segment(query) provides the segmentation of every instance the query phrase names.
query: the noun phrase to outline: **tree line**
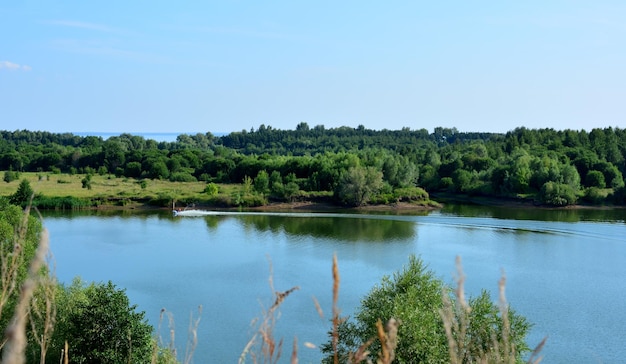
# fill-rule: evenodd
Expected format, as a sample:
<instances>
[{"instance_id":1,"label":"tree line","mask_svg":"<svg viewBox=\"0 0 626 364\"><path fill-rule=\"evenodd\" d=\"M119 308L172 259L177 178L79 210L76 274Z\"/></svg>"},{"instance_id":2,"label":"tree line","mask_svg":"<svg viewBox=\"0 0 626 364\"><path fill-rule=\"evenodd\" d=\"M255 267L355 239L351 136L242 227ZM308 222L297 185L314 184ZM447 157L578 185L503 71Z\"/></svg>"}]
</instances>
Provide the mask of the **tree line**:
<instances>
[{"instance_id":1,"label":"tree line","mask_svg":"<svg viewBox=\"0 0 626 364\"><path fill-rule=\"evenodd\" d=\"M431 134L426 129L372 130L362 126L329 128L320 125L310 128L307 123L299 123L294 130L280 130L262 124L259 128L217 136L210 133L180 134L174 142L160 142L135 135L123 134L105 139L94 136L80 137L67 132L62 134L36 131L0 131L0 169L5 171L5 181L15 180L20 172L105 174L138 179L161 179L176 182L194 181L247 184L254 193L272 199L293 199L308 193L330 192L338 202L350 205L360 205L368 203L390 203L402 200L421 199L435 193L451 196L519 197L532 199L538 203L559 206L578 203L622 205L626 203L626 193L623 176L626 171L626 130L618 128L597 128L590 131L518 128L506 133L465 133L453 128L435 128Z\"/></svg>"}]
</instances>

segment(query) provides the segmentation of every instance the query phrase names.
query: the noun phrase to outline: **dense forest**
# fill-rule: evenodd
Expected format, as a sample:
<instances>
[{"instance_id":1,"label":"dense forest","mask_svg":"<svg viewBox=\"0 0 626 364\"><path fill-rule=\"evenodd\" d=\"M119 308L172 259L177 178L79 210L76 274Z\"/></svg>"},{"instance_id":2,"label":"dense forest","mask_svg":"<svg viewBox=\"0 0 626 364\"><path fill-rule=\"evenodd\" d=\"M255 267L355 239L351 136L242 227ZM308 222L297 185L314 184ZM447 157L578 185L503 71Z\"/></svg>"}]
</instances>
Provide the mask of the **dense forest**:
<instances>
[{"instance_id":1,"label":"dense forest","mask_svg":"<svg viewBox=\"0 0 626 364\"><path fill-rule=\"evenodd\" d=\"M626 130L617 128L593 129L589 131L517 128L505 134L460 132L454 128L437 128L431 133L424 129L372 130L362 126L330 128L319 125L312 128L304 121L293 130L282 130L261 124L257 130L235 132L222 136L205 133L179 135L175 142L160 142L127 133L105 139L99 137L37 131L0 131L0 169L5 171L4 178L7 182L18 178L20 172L27 172L113 175L117 177L179 181L205 181L209 183L234 183L248 185L253 192L268 199L291 200L319 192L329 192L337 202L356 206L371 203L393 203L398 201L422 199L430 194L469 198L484 197L526 199L542 205L563 206L577 203L615 205L626 205L626 191L623 177L626 172Z\"/></svg>"}]
</instances>

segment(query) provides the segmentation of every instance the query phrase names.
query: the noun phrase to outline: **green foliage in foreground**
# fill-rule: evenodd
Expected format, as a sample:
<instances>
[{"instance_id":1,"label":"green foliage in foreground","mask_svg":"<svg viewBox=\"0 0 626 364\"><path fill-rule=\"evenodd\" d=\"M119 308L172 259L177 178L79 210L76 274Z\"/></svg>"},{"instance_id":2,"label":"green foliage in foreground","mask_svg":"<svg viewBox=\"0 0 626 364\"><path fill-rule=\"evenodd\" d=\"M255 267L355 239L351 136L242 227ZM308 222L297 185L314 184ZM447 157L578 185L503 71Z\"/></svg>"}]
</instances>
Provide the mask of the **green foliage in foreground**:
<instances>
[{"instance_id":1,"label":"green foliage in foreground","mask_svg":"<svg viewBox=\"0 0 626 364\"><path fill-rule=\"evenodd\" d=\"M395 352L395 363L450 363L449 338L446 334L443 316L445 306L444 295L448 295L452 301L456 299L450 295L451 290L426 267L422 260L411 255L408 265L391 277L384 277L381 283L373 288L363 299L353 318L342 322L338 328L339 335L338 350L340 363L348 362L349 355L356 352L361 344L378 337L376 326L377 321L387 322L392 318L400 322L397 334L397 346ZM469 317L463 317L462 313L456 311L453 321L460 325L464 325L464 335L455 337L456 342L464 342L465 352L462 362L466 363L477 362L481 357L494 356L489 352L504 349L503 330L504 326L499 307L494 304L487 292L483 291L480 296L469 300ZM511 328L507 332L509 341L514 349L514 355L519 362L524 353L529 351L525 341L530 325L525 318L509 310L508 319ZM322 345L322 352L327 354L323 363L333 363L333 355L332 342ZM366 349L372 353L382 352L379 340L374 340Z\"/></svg>"},{"instance_id":2,"label":"green foliage in foreground","mask_svg":"<svg viewBox=\"0 0 626 364\"><path fill-rule=\"evenodd\" d=\"M0 198L0 327L3 331L15 322L24 327L26 339L23 355L27 363L46 362L58 363L62 361L66 341L69 347L70 363L177 363L169 349L158 348L152 335L153 329L144 317L145 313L136 311L136 305L131 305L126 293L111 283L92 283L87 285L78 278L68 287L58 284L46 268L35 271L35 277L28 271L32 261L43 263L36 253L41 244L47 243L40 221L24 212L21 207L10 204L7 198ZM7 350L5 346L20 347L19 334L3 337L0 347L4 361ZM32 296L23 294L27 282L35 286ZM31 307L25 311L17 309L24 304ZM18 312L26 312L23 317Z\"/></svg>"},{"instance_id":3,"label":"green foliage in foreground","mask_svg":"<svg viewBox=\"0 0 626 364\"><path fill-rule=\"evenodd\" d=\"M93 283L87 285L79 279L75 279L70 287L62 287L57 298L57 323L49 357L53 362L57 362L65 341L70 345L71 362L78 363L149 363L152 355L152 326L148 324L143 312L136 312L136 305L131 305L124 291L118 288L110 282L97 284Z\"/></svg>"},{"instance_id":4,"label":"green foliage in foreground","mask_svg":"<svg viewBox=\"0 0 626 364\"><path fill-rule=\"evenodd\" d=\"M19 288L26 278L29 262L33 259L42 228L40 222L33 217L24 215L20 207L10 204L7 199L0 198L0 276L2 288L0 298L0 328L6 328L12 316L19 293ZM20 244L14 244L17 236Z\"/></svg>"}]
</instances>

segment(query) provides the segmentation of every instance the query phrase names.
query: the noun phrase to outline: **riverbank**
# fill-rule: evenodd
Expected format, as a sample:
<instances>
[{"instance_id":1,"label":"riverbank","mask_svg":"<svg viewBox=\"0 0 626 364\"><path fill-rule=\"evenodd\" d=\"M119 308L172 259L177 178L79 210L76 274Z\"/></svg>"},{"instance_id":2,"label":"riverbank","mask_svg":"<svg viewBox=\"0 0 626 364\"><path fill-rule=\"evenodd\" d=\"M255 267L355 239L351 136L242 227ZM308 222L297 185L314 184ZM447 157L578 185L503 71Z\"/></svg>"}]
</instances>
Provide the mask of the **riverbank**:
<instances>
[{"instance_id":1,"label":"riverbank","mask_svg":"<svg viewBox=\"0 0 626 364\"><path fill-rule=\"evenodd\" d=\"M33 173L22 173L21 178L29 181L35 193L41 209L73 210L80 209L113 210L172 209L172 201L176 201L176 207L194 207L205 209L267 211L347 212L364 213L411 213L417 211L427 211L439 209L447 203L520 208L563 209L601 209L622 208L626 206L581 204L558 207L539 204L532 196L522 197L507 197L475 196L437 192L430 194L430 200L423 201L395 202L387 204L370 204L358 207L348 207L333 203L331 192L323 194L303 196L301 200L290 202L280 202L272 201L256 207L240 207L233 203L242 193L240 185L218 184L218 195L208 196L205 182L174 182L158 180L138 180L127 178L114 178L107 176L94 175L88 189L82 185L83 175L52 174L44 176ZM18 189L19 180L0 185L0 196L10 196ZM258 199L249 202L259 203Z\"/></svg>"}]
</instances>

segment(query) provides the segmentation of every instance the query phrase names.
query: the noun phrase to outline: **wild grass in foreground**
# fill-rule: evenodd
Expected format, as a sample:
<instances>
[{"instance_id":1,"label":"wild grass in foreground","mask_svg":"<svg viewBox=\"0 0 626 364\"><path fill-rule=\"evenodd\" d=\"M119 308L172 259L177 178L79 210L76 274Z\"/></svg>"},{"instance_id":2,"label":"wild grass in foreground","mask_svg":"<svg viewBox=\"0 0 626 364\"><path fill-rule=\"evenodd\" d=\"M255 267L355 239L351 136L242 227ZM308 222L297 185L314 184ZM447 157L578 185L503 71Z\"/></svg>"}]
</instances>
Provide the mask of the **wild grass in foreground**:
<instances>
[{"instance_id":1,"label":"wild grass in foreground","mask_svg":"<svg viewBox=\"0 0 626 364\"><path fill-rule=\"evenodd\" d=\"M169 342L156 338L153 329L128 301L123 290L116 289L112 284L86 286L80 282L64 288L55 281L47 259L48 237L39 220L33 218L28 208L24 212L18 207L0 200L0 241L1 245L0 296L0 315L4 336L0 344L2 363L19 364L29 362L120 362L146 362L162 364L179 363L178 355L183 354L182 363L193 363L193 354L198 345L210 345L197 342L201 308L196 318L190 316L189 339L184 354L176 352L174 320L167 311L163 310L157 334L160 334L162 322L167 319ZM464 290L465 279L459 258L456 290L450 289L432 275L418 258L411 257L408 265L391 277L385 277L362 301L353 318L341 316L338 303L340 288L339 266L335 255L332 262L332 316L330 320L329 342L320 346L325 356L323 363L383 363L401 362L452 363L520 363L524 354L530 353L527 363L540 363L539 354L545 339L531 353L524 340L529 325L524 318L511 311L505 298L505 277L500 280L499 305L494 305L487 294L466 300ZM270 273L270 286L274 295L272 303L255 322L256 330L242 351L238 363L279 363L283 358L283 339L275 337L275 328L278 323L279 312L288 297L298 291L298 286L284 291L275 291ZM298 340L294 337L290 354L285 359L292 363L298 363ZM324 313L316 300L314 305L323 319ZM316 347L310 343L304 343L305 347Z\"/></svg>"},{"instance_id":2,"label":"wild grass in foreground","mask_svg":"<svg viewBox=\"0 0 626 364\"><path fill-rule=\"evenodd\" d=\"M406 268L395 274L393 279L385 278L362 302L363 306L354 314L357 320L366 321L367 325L350 323L350 318L341 316L338 304L340 281L338 263L335 255L332 266L333 288L331 327L329 334L329 342L320 347L326 355L322 363L374 363L385 364L398 362L411 363L417 362L434 363L522 363L537 364L542 360L539 354L545 343L545 339L531 351L525 341L530 324L522 317L511 311L505 297L505 275L499 280L499 304L495 306L486 292L467 302L464 291L465 280L460 258L457 258L458 277L456 289L448 288L432 276L432 272L425 270L422 261L412 256ZM265 311L257 332L242 352L239 363L243 363L248 356L255 363L277 363L281 356L283 340L273 337L277 311L284 299L298 287L294 287L286 292L275 292L277 299L270 309ZM294 338L290 359L290 363L298 363L297 339ZM427 299L429 304L423 305L425 297L414 297L412 301L405 293L435 294ZM390 315L384 304L390 303L399 310ZM366 306L375 302L379 311L369 312ZM315 299L314 305L323 319L324 313ZM428 348L420 347L416 340L426 340ZM254 350L253 345L260 336L263 343ZM419 335L425 328L425 336ZM432 347L433 343L438 343L438 347ZM522 358L529 353L527 360ZM305 343L308 348L313 344Z\"/></svg>"}]
</instances>

